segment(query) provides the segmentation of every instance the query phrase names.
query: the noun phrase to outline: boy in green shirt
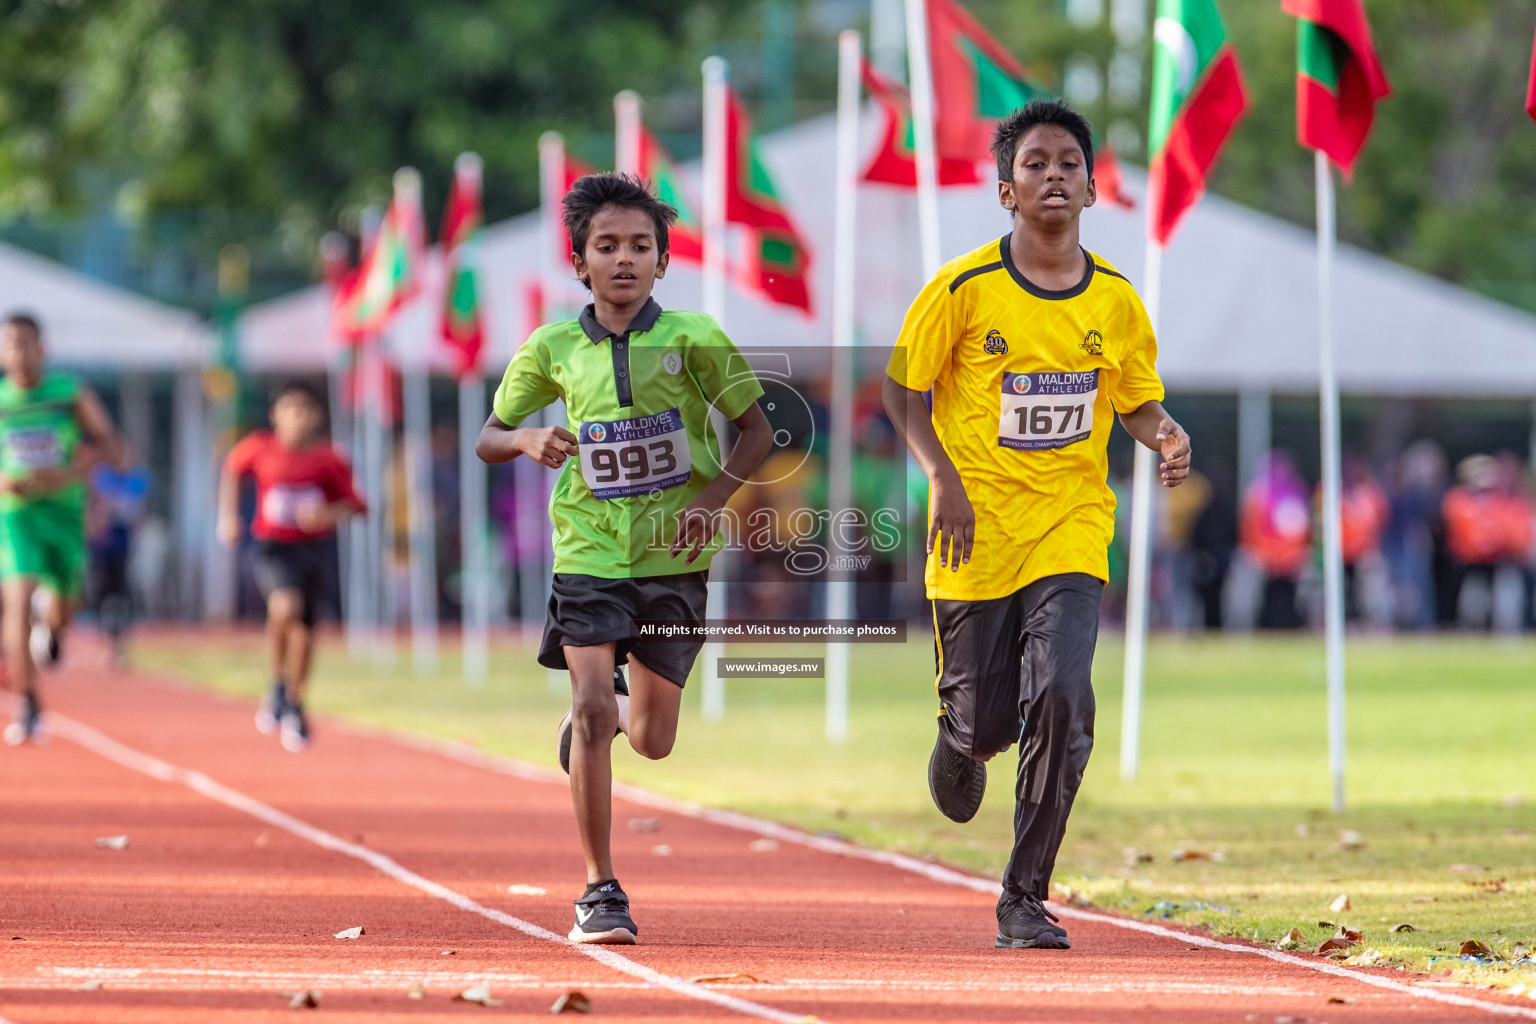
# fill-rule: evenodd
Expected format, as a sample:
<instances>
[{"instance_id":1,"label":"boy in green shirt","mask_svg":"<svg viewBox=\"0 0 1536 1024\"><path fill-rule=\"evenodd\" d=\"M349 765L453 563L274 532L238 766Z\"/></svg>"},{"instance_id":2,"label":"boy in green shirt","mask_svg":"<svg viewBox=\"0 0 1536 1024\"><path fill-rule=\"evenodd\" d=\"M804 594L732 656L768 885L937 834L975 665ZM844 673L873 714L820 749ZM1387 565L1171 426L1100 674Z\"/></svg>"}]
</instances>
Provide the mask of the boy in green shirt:
<instances>
[{"instance_id":1,"label":"boy in green shirt","mask_svg":"<svg viewBox=\"0 0 1536 1024\"><path fill-rule=\"evenodd\" d=\"M718 324L706 314L662 310L650 294L668 266L668 230L677 213L632 176L599 173L578 179L562 203L576 274L594 298L577 319L540 327L523 343L510 362L475 450L483 461L502 464L522 454L561 473L550 502L555 552L554 578L539 663L571 673L573 704L559 730L561 759L569 774L588 879L569 938L575 942L635 943L638 933L611 862L611 744L620 731L644 758L665 758L674 742L683 686L703 642L691 637L664 639L643 636L636 622L663 620L696 626L704 620L708 563L719 546L715 518L772 447L771 427L756 403L764 389ZM524 418L560 398L565 403L568 427L519 428ZM709 420L711 407L726 415L742 432L725 462ZM627 696L618 671L627 662L630 676Z\"/></svg>"},{"instance_id":2,"label":"boy in green shirt","mask_svg":"<svg viewBox=\"0 0 1536 1024\"><path fill-rule=\"evenodd\" d=\"M6 376L0 383L0 583L3 587L3 636L6 667L18 701L13 720L3 735L11 746L45 739L36 679L39 665L50 667L58 661L62 635L81 592L87 563L85 528L85 478L94 463L104 458L125 469L126 453L103 406L93 392L68 375L46 372L40 326L34 317L19 312L8 317L0 328L0 365ZM46 597L40 620L33 622L33 597L39 589Z\"/></svg>"}]
</instances>

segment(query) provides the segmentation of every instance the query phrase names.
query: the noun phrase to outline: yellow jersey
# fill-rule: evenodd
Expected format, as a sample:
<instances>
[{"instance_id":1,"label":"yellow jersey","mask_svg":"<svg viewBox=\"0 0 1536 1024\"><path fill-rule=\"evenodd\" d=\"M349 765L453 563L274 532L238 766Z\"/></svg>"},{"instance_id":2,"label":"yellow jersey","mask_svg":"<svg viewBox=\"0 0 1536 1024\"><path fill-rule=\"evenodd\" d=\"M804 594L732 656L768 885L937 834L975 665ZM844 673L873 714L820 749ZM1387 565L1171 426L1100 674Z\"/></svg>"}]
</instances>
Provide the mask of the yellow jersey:
<instances>
[{"instance_id":1,"label":"yellow jersey","mask_svg":"<svg viewBox=\"0 0 1536 1024\"><path fill-rule=\"evenodd\" d=\"M1003 597L1045 576L1078 571L1108 580L1107 550L1113 535L1115 499L1107 484L1107 444L1115 413L1128 413L1164 395L1155 367L1156 341L1142 304L1126 277L1085 249L1088 267L1079 283L1064 290L1045 290L1026 279L1011 259L1010 235L947 263L911 304L886 372L894 381L915 391L933 390L932 418L938 438L957 469L977 518L972 557L956 571L939 566L937 544L924 569L928 597L946 600L986 600Z\"/></svg>"}]
</instances>

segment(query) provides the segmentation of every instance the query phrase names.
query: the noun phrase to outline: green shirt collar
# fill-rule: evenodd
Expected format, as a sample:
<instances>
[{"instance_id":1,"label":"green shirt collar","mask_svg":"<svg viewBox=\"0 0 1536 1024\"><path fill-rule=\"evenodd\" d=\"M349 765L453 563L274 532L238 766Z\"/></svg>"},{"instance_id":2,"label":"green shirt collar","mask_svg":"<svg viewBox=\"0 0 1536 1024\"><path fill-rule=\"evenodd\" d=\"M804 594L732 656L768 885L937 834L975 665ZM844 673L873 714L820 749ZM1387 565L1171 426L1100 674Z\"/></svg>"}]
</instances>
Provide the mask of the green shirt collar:
<instances>
[{"instance_id":1,"label":"green shirt collar","mask_svg":"<svg viewBox=\"0 0 1536 1024\"><path fill-rule=\"evenodd\" d=\"M617 335L603 326L595 318L595 303L589 303L580 313L578 321L587 338L595 344ZM633 319L624 335L636 331L644 332L653 329L663 309L652 296Z\"/></svg>"}]
</instances>

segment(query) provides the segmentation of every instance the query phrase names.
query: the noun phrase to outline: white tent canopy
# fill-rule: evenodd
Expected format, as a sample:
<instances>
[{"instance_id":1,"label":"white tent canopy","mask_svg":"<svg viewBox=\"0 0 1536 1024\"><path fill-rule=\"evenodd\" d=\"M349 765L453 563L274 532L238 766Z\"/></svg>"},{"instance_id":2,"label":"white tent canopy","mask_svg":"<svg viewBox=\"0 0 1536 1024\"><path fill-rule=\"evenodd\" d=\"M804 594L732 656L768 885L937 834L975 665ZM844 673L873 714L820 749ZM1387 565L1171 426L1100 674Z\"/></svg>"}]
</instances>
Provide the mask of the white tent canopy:
<instances>
[{"instance_id":1,"label":"white tent canopy","mask_svg":"<svg viewBox=\"0 0 1536 1024\"><path fill-rule=\"evenodd\" d=\"M1316 390L1318 375L1314 238L1309 231L1210 195L1187 218L1164 259L1159 369L1170 388L1191 390ZM1536 395L1536 318L1368 253L1341 246L1335 286L1339 375L1344 391L1363 394ZM733 290L728 294L725 328L741 346L829 345L835 123L823 117L766 138L766 158L814 254L811 318ZM922 285L913 192L868 185L859 194L858 326L865 345L890 346L909 302ZM490 334L484 368L493 374L505 365L527 320L523 287L542 271L538 217L529 213L486 229L482 255ZM320 369L327 355L329 299L316 287L254 308L243 324L243 365L255 369ZM997 238L1009 225L992 184L941 190L942 254L950 258ZM1139 285L1145 249L1145 213L1102 204L1083 215L1083 242ZM677 262L656 291L661 304L697 309L703 290L697 266ZM1125 170L1131 191L1144 192L1144 175ZM864 134L872 142L876 118L868 116Z\"/></svg>"},{"instance_id":2,"label":"white tent canopy","mask_svg":"<svg viewBox=\"0 0 1536 1024\"><path fill-rule=\"evenodd\" d=\"M40 319L51 362L82 368L104 365L119 369L171 368L202 364L206 358L209 330L198 316L92 279L65 266L8 245L0 244L0 312L26 311Z\"/></svg>"}]
</instances>

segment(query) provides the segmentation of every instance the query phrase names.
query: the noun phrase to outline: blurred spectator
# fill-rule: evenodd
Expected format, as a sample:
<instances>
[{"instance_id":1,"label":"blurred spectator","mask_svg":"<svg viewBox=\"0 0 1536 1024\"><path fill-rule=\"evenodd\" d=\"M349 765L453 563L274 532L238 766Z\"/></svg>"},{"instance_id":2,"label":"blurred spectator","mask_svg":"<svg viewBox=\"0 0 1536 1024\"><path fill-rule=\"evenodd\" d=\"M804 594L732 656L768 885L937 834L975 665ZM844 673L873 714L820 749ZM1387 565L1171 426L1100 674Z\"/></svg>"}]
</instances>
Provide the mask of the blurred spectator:
<instances>
[{"instance_id":1,"label":"blurred spectator","mask_svg":"<svg viewBox=\"0 0 1536 1024\"><path fill-rule=\"evenodd\" d=\"M1457 617L1466 624L1489 628L1493 619L1493 588L1495 571L1508 549L1506 495L1500 491L1498 464L1492 456L1472 454L1457 466L1457 484L1448 491L1442 503L1447 549L1452 563Z\"/></svg>"},{"instance_id":2,"label":"blurred spectator","mask_svg":"<svg viewBox=\"0 0 1536 1024\"><path fill-rule=\"evenodd\" d=\"M1200 603L1203 624L1206 629L1221 629L1223 625L1224 588L1237 542L1238 524L1233 500L1234 484L1217 464L1208 471L1210 496L1193 522L1190 534L1192 584Z\"/></svg>"},{"instance_id":3,"label":"blurred spectator","mask_svg":"<svg viewBox=\"0 0 1536 1024\"><path fill-rule=\"evenodd\" d=\"M1501 497L1500 535L1502 539L1501 570L1510 585L1496 588L1495 623L1512 631L1531 624L1536 615L1531 606L1536 563L1536 502L1532 498L1530 484L1520 460L1513 452L1503 451L1496 456L1496 486ZM1507 598L1507 614L1499 615L1499 598Z\"/></svg>"},{"instance_id":4,"label":"blurred spectator","mask_svg":"<svg viewBox=\"0 0 1536 1024\"><path fill-rule=\"evenodd\" d=\"M1442 533L1440 511L1444 493L1446 472L1445 459L1438 444L1422 438L1410 445L1397 460L1391 476L1392 490L1389 499L1389 516L1382 537L1382 548L1390 576L1394 598L1394 617L1399 628L1424 629L1436 623L1437 592L1435 570L1437 535Z\"/></svg>"},{"instance_id":5,"label":"blurred spectator","mask_svg":"<svg viewBox=\"0 0 1536 1024\"><path fill-rule=\"evenodd\" d=\"M1358 620L1361 614L1364 571L1379 559L1382 533L1390 517L1391 510L1389 500L1365 463L1356 457L1345 456L1342 466L1342 487L1340 499L1341 548L1344 573L1345 614L1347 620Z\"/></svg>"},{"instance_id":6,"label":"blurred spectator","mask_svg":"<svg viewBox=\"0 0 1536 1024\"><path fill-rule=\"evenodd\" d=\"M135 531L143 515L150 490L150 474L138 465L123 472L106 463L99 463L91 470L87 514L87 529L90 553L88 600L100 627L109 639L114 663L120 667L126 662L125 643L133 612L133 601L129 575L129 562Z\"/></svg>"},{"instance_id":7,"label":"blurred spectator","mask_svg":"<svg viewBox=\"0 0 1536 1024\"><path fill-rule=\"evenodd\" d=\"M1243 498L1240 522L1240 541L1243 551L1259 568L1264 578L1262 601L1257 626L1266 629L1300 629L1304 623L1296 607L1297 584L1307 563L1311 530L1311 521L1305 484L1284 452L1274 451L1268 456L1264 470L1249 487Z\"/></svg>"}]
</instances>

